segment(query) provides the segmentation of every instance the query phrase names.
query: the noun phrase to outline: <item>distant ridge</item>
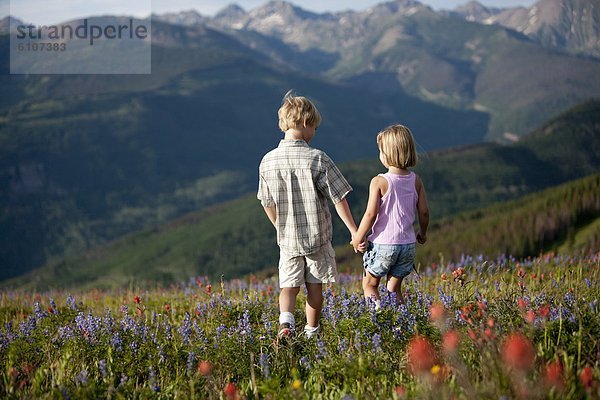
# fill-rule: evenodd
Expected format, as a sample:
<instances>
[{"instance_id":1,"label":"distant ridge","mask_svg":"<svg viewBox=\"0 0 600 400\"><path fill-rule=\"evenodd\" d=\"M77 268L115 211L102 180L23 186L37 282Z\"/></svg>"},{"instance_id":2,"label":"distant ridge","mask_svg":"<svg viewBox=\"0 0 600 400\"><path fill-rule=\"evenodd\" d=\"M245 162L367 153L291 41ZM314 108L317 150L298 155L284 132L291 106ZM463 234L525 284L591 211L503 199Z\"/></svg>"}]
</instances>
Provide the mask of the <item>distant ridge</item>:
<instances>
[{"instance_id":1,"label":"distant ridge","mask_svg":"<svg viewBox=\"0 0 600 400\"><path fill-rule=\"evenodd\" d=\"M474 0L454 10L454 14L462 17L468 20L486 24L498 24L522 32L532 39L548 47L566 50L578 54L600 57L600 0L540 0L530 7L519 7L503 9L487 8Z\"/></svg>"}]
</instances>

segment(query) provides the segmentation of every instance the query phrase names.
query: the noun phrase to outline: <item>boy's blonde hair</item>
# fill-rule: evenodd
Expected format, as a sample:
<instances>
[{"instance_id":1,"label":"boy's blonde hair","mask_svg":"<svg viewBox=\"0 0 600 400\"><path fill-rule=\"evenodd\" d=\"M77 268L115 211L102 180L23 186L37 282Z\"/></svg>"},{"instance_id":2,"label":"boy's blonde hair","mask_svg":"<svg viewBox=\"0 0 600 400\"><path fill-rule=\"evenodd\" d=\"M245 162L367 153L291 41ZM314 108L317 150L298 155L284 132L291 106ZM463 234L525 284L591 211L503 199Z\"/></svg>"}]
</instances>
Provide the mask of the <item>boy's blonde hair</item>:
<instances>
[{"instance_id":1,"label":"boy's blonde hair","mask_svg":"<svg viewBox=\"0 0 600 400\"><path fill-rule=\"evenodd\" d=\"M317 127L321 121L321 116L317 108L308 98L294 95L292 89L286 93L283 99L282 104L278 111L279 127L283 133L284 132L293 128L299 128L305 125Z\"/></svg>"},{"instance_id":2,"label":"boy's blonde hair","mask_svg":"<svg viewBox=\"0 0 600 400\"><path fill-rule=\"evenodd\" d=\"M377 139L378 146L383 155L386 162L389 166L406 169L407 168L416 166L417 162L417 156L415 143L410 129L405 126L397 124L386 128L378 134Z\"/></svg>"}]
</instances>

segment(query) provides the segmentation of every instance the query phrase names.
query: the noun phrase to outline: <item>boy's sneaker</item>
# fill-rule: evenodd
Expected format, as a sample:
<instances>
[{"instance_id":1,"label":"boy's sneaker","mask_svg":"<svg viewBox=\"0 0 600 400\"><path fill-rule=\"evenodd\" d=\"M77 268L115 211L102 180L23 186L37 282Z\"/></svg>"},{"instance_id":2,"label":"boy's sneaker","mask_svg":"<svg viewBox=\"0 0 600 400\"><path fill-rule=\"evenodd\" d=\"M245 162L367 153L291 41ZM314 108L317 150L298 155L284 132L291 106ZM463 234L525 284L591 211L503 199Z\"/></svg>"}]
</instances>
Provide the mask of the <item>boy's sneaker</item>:
<instances>
[{"instance_id":1,"label":"boy's sneaker","mask_svg":"<svg viewBox=\"0 0 600 400\"><path fill-rule=\"evenodd\" d=\"M307 325L306 325L304 329L304 333L307 339L310 339L318 335L320 329L319 326L315 327L311 327Z\"/></svg>"},{"instance_id":2,"label":"boy's sneaker","mask_svg":"<svg viewBox=\"0 0 600 400\"><path fill-rule=\"evenodd\" d=\"M282 339L291 337L292 336L292 332L291 325L288 323L283 323L279 325L278 335L277 333L277 335L278 339Z\"/></svg>"}]
</instances>

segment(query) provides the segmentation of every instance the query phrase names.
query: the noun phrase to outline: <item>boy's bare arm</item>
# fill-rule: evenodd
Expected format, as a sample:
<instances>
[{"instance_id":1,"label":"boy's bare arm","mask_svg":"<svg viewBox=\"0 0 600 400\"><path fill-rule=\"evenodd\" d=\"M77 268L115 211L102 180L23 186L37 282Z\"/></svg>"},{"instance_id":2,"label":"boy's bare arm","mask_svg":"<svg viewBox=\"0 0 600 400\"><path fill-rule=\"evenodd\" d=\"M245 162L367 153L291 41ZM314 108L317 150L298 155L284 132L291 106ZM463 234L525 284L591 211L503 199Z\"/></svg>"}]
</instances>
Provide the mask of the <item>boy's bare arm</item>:
<instances>
[{"instance_id":1,"label":"boy's bare arm","mask_svg":"<svg viewBox=\"0 0 600 400\"><path fill-rule=\"evenodd\" d=\"M348 229L353 236L357 229L355 222L352 215L346 198L334 205L337 213Z\"/></svg>"},{"instance_id":2,"label":"boy's bare arm","mask_svg":"<svg viewBox=\"0 0 600 400\"><path fill-rule=\"evenodd\" d=\"M266 214L273 226L275 227L276 221L276 207L274 206L272 207L263 207Z\"/></svg>"}]
</instances>

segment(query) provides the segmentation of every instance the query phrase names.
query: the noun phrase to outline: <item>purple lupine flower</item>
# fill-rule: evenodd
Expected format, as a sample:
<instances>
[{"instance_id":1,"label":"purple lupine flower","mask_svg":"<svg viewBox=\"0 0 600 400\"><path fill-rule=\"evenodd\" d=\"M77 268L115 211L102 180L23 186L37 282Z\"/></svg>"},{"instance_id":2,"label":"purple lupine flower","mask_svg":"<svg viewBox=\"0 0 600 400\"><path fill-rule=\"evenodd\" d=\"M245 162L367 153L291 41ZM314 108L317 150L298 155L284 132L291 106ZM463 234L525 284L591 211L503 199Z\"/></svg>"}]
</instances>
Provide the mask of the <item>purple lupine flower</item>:
<instances>
[{"instance_id":1,"label":"purple lupine flower","mask_svg":"<svg viewBox=\"0 0 600 400\"><path fill-rule=\"evenodd\" d=\"M135 332L137 323L136 322L127 312L123 313L125 314L122 320L120 321L122 329L125 331Z\"/></svg>"},{"instance_id":2,"label":"purple lupine flower","mask_svg":"<svg viewBox=\"0 0 600 400\"><path fill-rule=\"evenodd\" d=\"M158 353L159 359L159 363L162 364L166 362L166 355L162 346L159 346Z\"/></svg>"},{"instance_id":3,"label":"purple lupine flower","mask_svg":"<svg viewBox=\"0 0 600 400\"><path fill-rule=\"evenodd\" d=\"M103 378L107 378L108 377L107 362L105 359L103 359L98 362L98 369L100 373L100 374Z\"/></svg>"},{"instance_id":4,"label":"purple lupine flower","mask_svg":"<svg viewBox=\"0 0 600 400\"><path fill-rule=\"evenodd\" d=\"M300 358L299 362L302 367L307 370L311 369L310 368L310 362L307 356L304 356Z\"/></svg>"},{"instance_id":5,"label":"purple lupine flower","mask_svg":"<svg viewBox=\"0 0 600 400\"><path fill-rule=\"evenodd\" d=\"M216 338L219 339L223 332L224 332L228 329L227 328L224 324L220 324L216 329L215 334L216 332Z\"/></svg>"},{"instance_id":6,"label":"purple lupine flower","mask_svg":"<svg viewBox=\"0 0 600 400\"><path fill-rule=\"evenodd\" d=\"M172 327L169 323L168 321L164 320L161 324L162 327L165 335L165 340L169 342L172 340Z\"/></svg>"},{"instance_id":7,"label":"purple lupine flower","mask_svg":"<svg viewBox=\"0 0 600 400\"><path fill-rule=\"evenodd\" d=\"M215 348L219 348L219 344L221 337L224 334L222 333L227 331L227 330L226 326L223 323L216 328L214 337L213 342L213 347Z\"/></svg>"},{"instance_id":8,"label":"purple lupine flower","mask_svg":"<svg viewBox=\"0 0 600 400\"><path fill-rule=\"evenodd\" d=\"M187 363L187 371L189 375L193 374L196 364L196 356L194 352L192 351L191 350L188 354Z\"/></svg>"},{"instance_id":9,"label":"purple lupine flower","mask_svg":"<svg viewBox=\"0 0 600 400\"><path fill-rule=\"evenodd\" d=\"M8 348L10 344L10 342L7 336L8 335L5 335L3 331L0 331L0 350L3 350Z\"/></svg>"},{"instance_id":10,"label":"purple lupine flower","mask_svg":"<svg viewBox=\"0 0 600 400\"><path fill-rule=\"evenodd\" d=\"M35 302L37 303L34 303L34 314L36 321L39 321L44 318L48 316L48 314L44 311L41 308L41 306L39 302Z\"/></svg>"},{"instance_id":11,"label":"purple lupine flower","mask_svg":"<svg viewBox=\"0 0 600 400\"><path fill-rule=\"evenodd\" d=\"M397 300L397 294L394 292L387 292L387 288L384 293L381 297L381 301L380 303L382 308L386 308L393 307L398 303Z\"/></svg>"},{"instance_id":12,"label":"purple lupine flower","mask_svg":"<svg viewBox=\"0 0 600 400\"><path fill-rule=\"evenodd\" d=\"M263 324L263 326L265 330L267 333L272 331L274 323L273 322L271 317L265 312L263 312L261 317Z\"/></svg>"},{"instance_id":13,"label":"purple lupine flower","mask_svg":"<svg viewBox=\"0 0 600 400\"><path fill-rule=\"evenodd\" d=\"M77 308L76 302L73 296L71 295L69 295L66 299L66 306L73 310L76 310Z\"/></svg>"},{"instance_id":14,"label":"purple lupine flower","mask_svg":"<svg viewBox=\"0 0 600 400\"><path fill-rule=\"evenodd\" d=\"M131 349L135 357L136 356L137 356L138 351L139 347L138 341L134 340L130 342L128 347Z\"/></svg>"},{"instance_id":15,"label":"purple lupine flower","mask_svg":"<svg viewBox=\"0 0 600 400\"><path fill-rule=\"evenodd\" d=\"M455 319L458 324L463 326L467 324L467 323L463 317L463 313L461 309L457 309L455 313Z\"/></svg>"},{"instance_id":16,"label":"purple lupine flower","mask_svg":"<svg viewBox=\"0 0 600 400\"><path fill-rule=\"evenodd\" d=\"M377 333L375 333L372 337L372 348L374 352L378 352L381 351L382 347L381 349L382 342L381 335Z\"/></svg>"},{"instance_id":17,"label":"purple lupine flower","mask_svg":"<svg viewBox=\"0 0 600 400\"><path fill-rule=\"evenodd\" d=\"M259 359L259 364L263 374L263 377L267 379L270 377L270 372L269 359L267 354L266 353L262 353Z\"/></svg>"},{"instance_id":18,"label":"purple lupine flower","mask_svg":"<svg viewBox=\"0 0 600 400\"><path fill-rule=\"evenodd\" d=\"M88 381L88 371L85 369L79 373L79 374L74 377L74 381L77 386L83 386L87 385Z\"/></svg>"},{"instance_id":19,"label":"purple lupine flower","mask_svg":"<svg viewBox=\"0 0 600 400\"><path fill-rule=\"evenodd\" d=\"M398 340L401 340L405 337L404 332L403 332L401 327L396 326L396 327L393 328L393 334L394 338Z\"/></svg>"},{"instance_id":20,"label":"purple lupine flower","mask_svg":"<svg viewBox=\"0 0 600 400\"><path fill-rule=\"evenodd\" d=\"M110 343L111 345L115 350L120 352L122 349L123 343L118 331L116 333L115 331L112 337L111 336Z\"/></svg>"},{"instance_id":21,"label":"purple lupine flower","mask_svg":"<svg viewBox=\"0 0 600 400\"><path fill-rule=\"evenodd\" d=\"M545 293L539 293L533 298L532 303L536 308L537 308L543 305L550 303Z\"/></svg>"},{"instance_id":22,"label":"purple lupine flower","mask_svg":"<svg viewBox=\"0 0 600 400\"><path fill-rule=\"evenodd\" d=\"M50 309L53 315L58 315L58 308L57 310L56 304L53 298L51 298L49 299L50 305Z\"/></svg>"},{"instance_id":23,"label":"purple lupine flower","mask_svg":"<svg viewBox=\"0 0 600 400\"><path fill-rule=\"evenodd\" d=\"M245 341L246 340L252 340L252 330L250 322L249 312L247 308L243 314L241 319L238 320L238 332L240 336L241 340Z\"/></svg>"},{"instance_id":24,"label":"purple lupine flower","mask_svg":"<svg viewBox=\"0 0 600 400\"><path fill-rule=\"evenodd\" d=\"M126 384L129 379L127 375L125 373L121 373L120 382L119 381L119 386L122 386Z\"/></svg>"},{"instance_id":25,"label":"purple lupine flower","mask_svg":"<svg viewBox=\"0 0 600 400\"><path fill-rule=\"evenodd\" d=\"M338 353L342 354L346 352L348 350L348 346L347 342L343 337L338 344Z\"/></svg>"},{"instance_id":26,"label":"purple lupine flower","mask_svg":"<svg viewBox=\"0 0 600 400\"><path fill-rule=\"evenodd\" d=\"M204 331L203 328L198 325L197 320L194 320L192 326L193 330L195 333L196 338L195 341L204 345L208 344L208 340Z\"/></svg>"},{"instance_id":27,"label":"purple lupine flower","mask_svg":"<svg viewBox=\"0 0 600 400\"><path fill-rule=\"evenodd\" d=\"M568 306L566 307L572 308L575 304L575 297L573 293L569 292L567 292L564 297L565 303Z\"/></svg>"},{"instance_id":28,"label":"purple lupine flower","mask_svg":"<svg viewBox=\"0 0 600 400\"><path fill-rule=\"evenodd\" d=\"M19 331L23 337L30 337L31 334L35 329L37 325L37 321L35 316L29 316L26 321L22 321L19 325Z\"/></svg>"},{"instance_id":29,"label":"purple lupine flower","mask_svg":"<svg viewBox=\"0 0 600 400\"><path fill-rule=\"evenodd\" d=\"M450 294L446 295L442 288L438 286L438 292L439 296L438 297L439 299L443 304L446 309L450 309L453 305L454 300L452 295Z\"/></svg>"},{"instance_id":30,"label":"purple lupine flower","mask_svg":"<svg viewBox=\"0 0 600 400\"><path fill-rule=\"evenodd\" d=\"M589 304L590 310L594 313L598 312L597 311L597 303L598 303L597 299L592 301Z\"/></svg>"},{"instance_id":31,"label":"purple lupine flower","mask_svg":"<svg viewBox=\"0 0 600 400\"><path fill-rule=\"evenodd\" d=\"M110 309L106 308L106 314L102 321L103 323L104 330L110 333L114 331L115 329L115 322L113 317L112 317Z\"/></svg>"},{"instance_id":32,"label":"purple lupine flower","mask_svg":"<svg viewBox=\"0 0 600 400\"><path fill-rule=\"evenodd\" d=\"M395 321L394 322L393 329L399 328L404 333L410 334L414 331L414 327L416 323L416 318L414 314L410 312L409 308L408 308L407 304L400 304L398 307L398 313Z\"/></svg>"},{"instance_id":33,"label":"purple lupine flower","mask_svg":"<svg viewBox=\"0 0 600 400\"><path fill-rule=\"evenodd\" d=\"M64 343L75 338L75 334L71 326L67 325L66 326L62 326L58 328L58 338Z\"/></svg>"},{"instance_id":34,"label":"purple lupine flower","mask_svg":"<svg viewBox=\"0 0 600 400\"><path fill-rule=\"evenodd\" d=\"M341 303L342 307L342 312L344 316L344 317L348 317L350 314L351 305L352 303L350 299L348 298L344 298Z\"/></svg>"},{"instance_id":35,"label":"purple lupine flower","mask_svg":"<svg viewBox=\"0 0 600 400\"><path fill-rule=\"evenodd\" d=\"M584 278L584 281L588 289L591 287L591 280L588 278Z\"/></svg>"},{"instance_id":36,"label":"purple lupine flower","mask_svg":"<svg viewBox=\"0 0 600 400\"><path fill-rule=\"evenodd\" d=\"M186 312L185 316L180 327L179 327L178 331L183 340L184 345L189 345L190 343L190 339L192 332L191 318L189 313Z\"/></svg>"},{"instance_id":37,"label":"purple lupine flower","mask_svg":"<svg viewBox=\"0 0 600 400\"><path fill-rule=\"evenodd\" d=\"M317 341L317 345L318 353L316 356L317 359L322 359L327 357L327 352L325 342L324 343L320 337Z\"/></svg>"},{"instance_id":38,"label":"purple lupine flower","mask_svg":"<svg viewBox=\"0 0 600 400\"><path fill-rule=\"evenodd\" d=\"M152 366L150 366L149 369L149 376L148 381L151 387L155 392L159 392L160 391L160 387L157 382L157 379L156 374Z\"/></svg>"},{"instance_id":39,"label":"purple lupine flower","mask_svg":"<svg viewBox=\"0 0 600 400\"><path fill-rule=\"evenodd\" d=\"M83 312L79 312L75 318L75 322L79 331L82 335L86 339L91 342L95 342L97 339L97 335L101 330L100 326L101 322L100 318L95 317L89 313L86 318Z\"/></svg>"}]
</instances>

